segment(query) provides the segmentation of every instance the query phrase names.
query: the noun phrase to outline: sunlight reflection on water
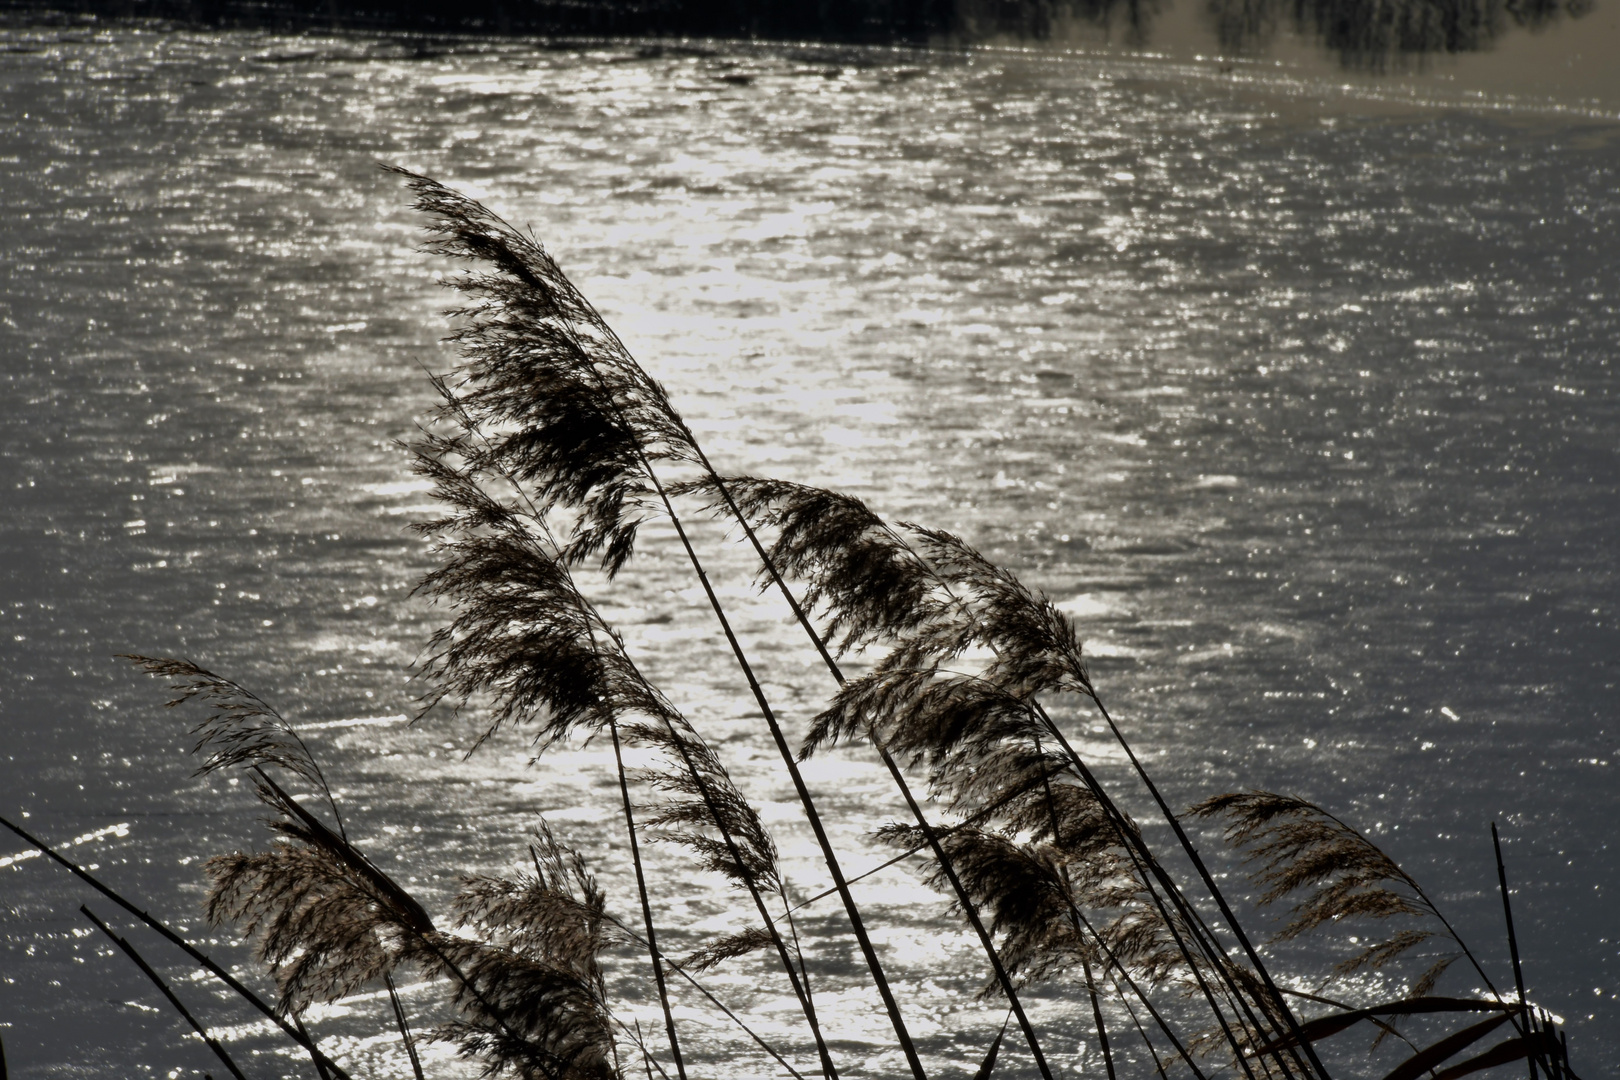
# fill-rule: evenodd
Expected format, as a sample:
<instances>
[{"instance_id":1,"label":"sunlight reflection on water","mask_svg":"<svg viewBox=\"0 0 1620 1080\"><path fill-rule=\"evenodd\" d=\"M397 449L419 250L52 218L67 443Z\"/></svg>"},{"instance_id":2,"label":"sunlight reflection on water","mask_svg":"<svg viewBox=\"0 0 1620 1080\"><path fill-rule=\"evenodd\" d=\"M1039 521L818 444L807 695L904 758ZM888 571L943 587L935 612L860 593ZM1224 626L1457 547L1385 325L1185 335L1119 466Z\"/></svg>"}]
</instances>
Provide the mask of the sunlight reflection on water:
<instances>
[{"instance_id":1,"label":"sunlight reflection on water","mask_svg":"<svg viewBox=\"0 0 1620 1080\"><path fill-rule=\"evenodd\" d=\"M439 901L461 873L507 866L540 811L585 848L615 897L628 880L602 747L554 751L533 769L522 733L505 733L464 761L482 726L474 714L401 724L416 692L405 671L441 615L407 596L428 559L401 526L430 510L394 444L430 406L419 364L444 366L442 293L386 159L437 175L534 228L662 381L722 467L850 488L889 516L957 530L1052 594L1078 622L1103 692L1178 803L1237 785L1299 790L1361 820L1440 893L1498 962L1485 821L1501 817L1522 891L1532 985L1571 1024L1576 1063L1620 1064L1615 985L1613 720L1615 469L1615 128L1582 119L1375 102L1297 81L1218 82L1194 66L1019 55L745 48L640 60L632 48L548 49L514 41L405 61L393 41L111 31L36 35L17 29L0 81L5 476L4 807L57 838L130 822L92 848L110 877L183 923L197 911L200 856L259 841L250 793L226 779L189 780L181 726L112 653L180 653L239 679L309 722L359 830L390 870ZM107 999L145 1001L144 989L79 937L69 889L38 860L4 868L4 1041L19 1077L183 1060L169 1017ZM692 647L714 634L662 528L651 527L610 608L646 668L690 711L776 826L795 887L817 892L824 880L736 676ZM971 1000L982 978L971 943L915 880L896 870L859 886L940 1075L972 1069L1001 1016ZM829 690L734 546L698 530L783 712L802 724ZM851 1061L893 1076L899 1057L824 903L807 913L816 977ZM855 871L882 859L861 834L900 812L876 763L851 753L811 760ZM367 1067L402 1068L375 994L324 1011L317 1024ZM770 978L745 963L714 978L760 1027L798 1045L793 1009ZM734 921L732 898L700 882L663 909L677 950ZM1090 1022L1057 990L1035 994L1034 1012L1069 1054ZM694 1056L714 1076L748 1074L731 1033L718 1025ZM1117 780L1120 755L1084 729L1080 744ZM231 1036L267 1054L274 1043L251 1024ZM436 1075L466 1071L436 1049Z\"/></svg>"}]
</instances>

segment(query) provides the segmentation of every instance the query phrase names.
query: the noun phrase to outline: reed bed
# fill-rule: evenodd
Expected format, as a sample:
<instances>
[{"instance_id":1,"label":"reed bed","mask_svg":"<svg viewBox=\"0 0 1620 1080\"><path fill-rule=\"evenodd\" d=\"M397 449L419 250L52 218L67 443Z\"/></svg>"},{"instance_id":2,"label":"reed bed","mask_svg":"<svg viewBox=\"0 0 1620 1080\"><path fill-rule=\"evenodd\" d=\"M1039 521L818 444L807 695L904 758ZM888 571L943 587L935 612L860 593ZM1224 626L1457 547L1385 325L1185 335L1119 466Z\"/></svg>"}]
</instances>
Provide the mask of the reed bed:
<instances>
[{"instance_id":1,"label":"reed bed","mask_svg":"<svg viewBox=\"0 0 1620 1080\"><path fill-rule=\"evenodd\" d=\"M438 560L417 591L450 613L425 650L423 713L444 702L532 738L541 768L549 749L592 740L612 748L615 807L636 878L634 896L609 900L584 854L542 820L508 872L464 877L452 900L435 911L351 840L325 770L291 722L256 693L187 659L129 657L173 688L171 705L193 711L201 771L244 774L269 812L269 843L209 859L206 917L251 941L275 988L263 997L170 927L15 823L3 823L222 982L300 1047L321 1080L353 1076L304 1021L309 1008L379 986L387 992L394 1032L418 1080L422 1039L449 1043L486 1075L542 1080L687 1079L693 1027L673 1004L710 1010L742 1032L762 1074L825 1077L860 1071L820 1012L797 914L809 903L837 904L844 914L839 947L860 960L913 1080L930 1076L846 868L802 762L838 746L874 756L909 817L862 824L935 887L981 948L984 1004L1007 1019L977 1060L979 1080L1010 1067L1052 1079L1074 1065L1024 1005L1035 986L1088 1026L1100 1072L1256 1080L1329 1080L1333 1075L1448 1080L1499 1067L1557 1080L1574 1076L1556 1021L1525 996L1500 849L1497 860L1513 985L1495 982L1428 891L1352 824L1304 798L1255 790L1216 794L1181 812L1171 807L1093 681L1074 627L1050 600L949 532L885 519L847 493L717 470L670 399L543 248L481 205L427 177L396 169L427 219L427 253L456 263L455 367L432 378L440 405L407 452L444 509L413 528L432 541ZM663 523L708 606L832 882L820 896L801 896L782 870L776 840L702 725L650 679L599 604L635 565L644 524ZM696 517L718 518L754 553L760 587L780 593L827 677L827 704L793 740L688 532ZM767 959L797 1005L801 1034L790 1043L760 1036L704 980L707 973L755 953ZM724 878L743 927L675 957L660 944L669 906L696 872ZM243 1075L227 1048L127 940L86 906L83 914L142 970L233 1076ZM1070 739L1074 718L1091 713L1129 761L1131 784L1105 784ZM1277 905L1287 910L1276 939L1322 943L1287 956L1347 955L1340 963L1286 971L1244 920ZM628 955L646 971L636 985L662 1017L661 1031L630 1023L603 970ZM436 1004L407 1010L395 980L407 976L436 986ZM682 874L656 873L643 853L650 842L683 852ZM1443 995L1444 982L1485 989Z\"/></svg>"}]
</instances>

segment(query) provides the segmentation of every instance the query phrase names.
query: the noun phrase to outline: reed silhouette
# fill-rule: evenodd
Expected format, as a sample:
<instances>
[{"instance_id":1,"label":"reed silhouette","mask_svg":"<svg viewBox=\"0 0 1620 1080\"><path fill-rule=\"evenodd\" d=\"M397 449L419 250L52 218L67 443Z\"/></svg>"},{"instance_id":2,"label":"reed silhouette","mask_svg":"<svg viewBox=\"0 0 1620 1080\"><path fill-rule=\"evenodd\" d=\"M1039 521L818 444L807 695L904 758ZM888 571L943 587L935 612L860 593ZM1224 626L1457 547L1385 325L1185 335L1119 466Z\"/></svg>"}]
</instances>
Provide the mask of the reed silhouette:
<instances>
[{"instance_id":1,"label":"reed silhouette","mask_svg":"<svg viewBox=\"0 0 1620 1080\"><path fill-rule=\"evenodd\" d=\"M873 840L912 860L974 932L983 953L985 1006L1007 1014L977 1073L984 1080L1015 1058L1052 1077L1052 1042L1023 1004L1024 991L1039 984L1089 1030L1109 1080L1133 1067L1118 1049L1140 1042L1155 1074L1313 1080L1366 1072L1365 1057L1390 1040L1405 1046L1385 1080L1451 1079L1510 1064L1554 1080L1575 1076L1554 1019L1525 996L1499 848L1497 861L1516 989L1501 993L1431 895L1365 835L1324 808L1297 797L1257 791L1218 794L1174 813L1092 681L1075 628L1050 600L949 532L884 519L855 497L802 484L718 473L668 396L538 243L476 202L427 177L397 169L428 221L428 253L457 261L456 366L432 379L441 403L407 452L445 510L413 528L433 541L438 560L418 592L450 613L425 653L423 723L441 702L485 717L485 738L507 727L528 734L542 766L548 749L595 739L612 744L614 789L637 886L628 902L605 893L582 854L542 822L522 844L528 860L504 874L472 876L435 912L349 838L326 772L291 722L259 695L186 659L129 658L175 690L170 706L204 711L192 730L201 771L244 770L269 813L270 845L211 858L206 916L249 939L276 984L270 1004L132 901L8 820L4 825L178 946L303 1046L317 1076L348 1078L301 1019L308 1008L381 984L414 1075L424 1075L397 975L433 983L423 1037L449 1043L491 1075L568 1080L687 1075L690 1045L703 1029L679 1022L673 999L718 1012L764 1055L758 1068L834 1079L847 1066L817 1004L797 912L836 898L845 918L818 946L859 955L913 1077L929 1075L846 871L800 763L840 745L882 762L912 820L866 823ZM698 724L649 679L597 601L634 567L644 524L666 523L708 603L815 840L832 887L803 897L786 881L771 832ZM686 530L691 515L713 515L739 532L758 559L758 585L780 591L829 678L829 702L794 746ZM752 1031L701 976L755 952L768 957L802 1013L802 1035L789 1044ZM660 922L697 872L727 880L744 925L677 959L660 948ZM659 1041L628 1021L603 972L609 956L641 956L665 1028ZM1273 970L1243 920L1284 901L1292 905L1274 941L1321 941L1307 970ZM1129 783L1104 784L1068 735L1082 711L1093 711L1130 761ZM87 911L234 1071L226 1052L132 946ZM1434 992L1461 958L1488 989L1469 997ZM644 842L685 852L680 875L654 874ZM1327 1040L1360 1024L1377 1032L1370 1050ZM1250 888L1229 897L1217 871L1245 867ZM850 679L840 665L855 656L867 671ZM1150 806L1158 820L1137 822L1131 806ZM626 748L652 764L626 768Z\"/></svg>"}]
</instances>

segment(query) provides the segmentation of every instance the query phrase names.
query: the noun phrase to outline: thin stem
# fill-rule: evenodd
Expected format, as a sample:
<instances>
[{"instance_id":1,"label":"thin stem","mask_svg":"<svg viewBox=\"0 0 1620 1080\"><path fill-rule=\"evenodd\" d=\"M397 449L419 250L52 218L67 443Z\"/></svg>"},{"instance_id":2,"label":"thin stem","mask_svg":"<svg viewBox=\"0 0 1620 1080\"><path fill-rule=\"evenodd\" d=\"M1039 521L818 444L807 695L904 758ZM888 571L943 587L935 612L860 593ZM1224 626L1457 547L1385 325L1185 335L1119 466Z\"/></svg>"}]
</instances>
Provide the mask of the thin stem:
<instances>
[{"instance_id":1,"label":"thin stem","mask_svg":"<svg viewBox=\"0 0 1620 1080\"><path fill-rule=\"evenodd\" d=\"M1087 693L1129 759L1137 774L1153 798L1217 905L1229 928L1237 939L1263 982L1291 1035L1298 1041L1316 1073L1324 1080L1330 1080L1329 1074L1317 1055L1310 1041L1305 1039L1295 1016L1232 910L1196 848L1142 765L1117 725L1088 682Z\"/></svg>"},{"instance_id":2,"label":"thin stem","mask_svg":"<svg viewBox=\"0 0 1620 1080\"><path fill-rule=\"evenodd\" d=\"M411 1064L415 1080L424 1080L423 1071L404 1009L391 974L385 973L384 978L395 1019Z\"/></svg>"},{"instance_id":3,"label":"thin stem","mask_svg":"<svg viewBox=\"0 0 1620 1080\"><path fill-rule=\"evenodd\" d=\"M803 1075L784 1059L779 1052L756 1033L728 1007L690 974L675 960L660 951L659 955L666 966L684 979L711 1003L719 1009L747 1035L798 1080L804 1080ZM617 919L607 916L608 920L629 938L644 947L648 946L647 942Z\"/></svg>"},{"instance_id":4,"label":"thin stem","mask_svg":"<svg viewBox=\"0 0 1620 1080\"><path fill-rule=\"evenodd\" d=\"M222 1046L194 1016L173 992L166 982L139 954L128 941L116 934L84 905L79 910L118 947L153 983L193 1030L213 1052L237 1080L247 1080Z\"/></svg>"},{"instance_id":5,"label":"thin stem","mask_svg":"<svg viewBox=\"0 0 1620 1080\"><path fill-rule=\"evenodd\" d=\"M927 1080L926 1074L852 895L849 890L817 809L771 706L737 638L665 489L643 454L642 461L647 474L652 480L739 666L751 690L786 767L849 918L858 943L883 1002L915 1080Z\"/></svg>"},{"instance_id":6,"label":"thin stem","mask_svg":"<svg viewBox=\"0 0 1620 1080\"><path fill-rule=\"evenodd\" d=\"M1092 936L1100 947L1114 972L1125 981L1133 993L1148 1011L1197 1080L1208 1080L1193 1060L1191 1054L1181 1042L1145 993L1130 975L1128 970L1113 951L1101 933L1096 929L1076 906L1073 910L1074 915Z\"/></svg>"},{"instance_id":7,"label":"thin stem","mask_svg":"<svg viewBox=\"0 0 1620 1080\"><path fill-rule=\"evenodd\" d=\"M634 1021L634 1029L615 1017L615 1022L631 1039L641 1052L649 1080L651 1080L651 1072L653 1068L657 1069L660 1077L664 1080L670 1080L661 1063L649 1052L642 1035L639 1020Z\"/></svg>"},{"instance_id":8,"label":"thin stem","mask_svg":"<svg viewBox=\"0 0 1620 1080\"><path fill-rule=\"evenodd\" d=\"M1120 986L1117 978L1109 977L1113 984L1115 992L1130 1018L1134 1027L1155 1064L1155 1074L1162 1078L1167 1076L1165 1064L1160 1058L1151 1040L1147 1034L1124 992Z\"/></svg>"},{"instance_id":9,"label":"thin stem","mask_svg":"<svg viewBox=\"0 0 1620 1080\"><path fill-rule=\"evenodd\" d=\"M921 830L937 864L949 883L978 938L1044 1080L1054 1080L1033 1028L1011 979L980 916L976 905L961 882L954 866L921 808L901 770L872 727L868 724L867 735ZM773 582L790 607L797 621L815 647L836 684L842 688L848 680L814 628L798 599L787 585L749 522L735 501L725 483L694 439L692 443L704 468L722 496L734 519L739 523Z\"/></svg>"},{"instance_id":10,"label":"thin stem","mask_svg":"<svg viewBox=\"0 0 1620 1080\"><path fill-rule=\"evenodd\" d=\"M220 966L187 942L162 922L139 908L86 871L4 817L0 817L0 823L171 942L183 951L202 967L218 978L280 1028L292 1039L309 1052L313 1060L342 1080L354 1080L351 1076L321 1051L313 1039L283 1017L269 1004Z\"/></svg>"},{"instance_id":11,"label":"thin stem","mask_svg":"<svg viewBox=\"0 0 1620 1080\"><path fill-rule=\"evenodd\" d=\"M1100 998L1089 961L1082 950L1081 959L1083 972L1092 1006L1095 1023L1108 1080L1116 1080L1115 1068L1106 1026L1101 1009Z\"/></svg>"},{"instance_id":12,"label":"thin stem","mask_svg":"<svg viewBox=\"0 0 1620 1080\"><path fill-rule=\"evenodd\" d=\"M1525 1010L1529 1008L1525 990L1518 946L1512 915L1508 888L1498 832L1496 824L1492 822L1490 826L1502 900L1514 979L1521 1009ZM1530 1080L1537 1080L1537 1072L1534 1047L1526 1056Z\"/></svg>"},{"instance_id":13,"label":"thin stem","mask_svg":"<svg viewBox=\"0 0 1620 1080\"><path fill-rule=\"evenodd\" d=\"M616 720L609 723L624 814L647 938L646 944L653 969L658 994L665 1020L666 1030L672 1054L680 1080L687 1080L656 940L656 936L628 787L623 761L618 725Z\"/></svg>"},{"instance_id":14,"label":"thin stem","mask_svg":"<svg viewBox=\"0 0 1620 1080\"><path fill-rule=\"evenodd\" d=\"M948 838L960 830L972 827L982 822L1008 803L1028 792L1029 787L1017 787L1006 791L999 797L955 825L934 829L936 836L941 839ZM926 842L909 847L896 856L847 879L849 883L853 884L889 868L930 846ZM836 894L836 888L827 888L794 906L793 911L801 910L809 905ZM1066 763L1050 770L1041 777L1030 781L1030 785L1046 780L1070 769L1070 765Z\"/></svg>"},{"instance_id":15,"label":"thin stem","mask_svg":"<svg viewBox=\"0 0 1620 1080\"><path fill-rule=\"evenodd\" d=\"M1098 993L1089 961L1082 947L1079 952L1100 1046L1109 1080L1116 1080L1116 1076L1105 1023L1102 1015ZM1043 779L1043 790L1052 836L1052 844L1057 853L1063 851L1063 839L1049 777ZM1073 899L1073 891L1067 864L1061 862L1062 893L1071 911L1071 927L1078 938L1082 938L1077 904ZM1041 745L1037 736L1035 747L1037 757L1042 755Z\"/></svg>"},{"instance_id":16,"label":"thin stem","mask_svg":"<svg viewBox=\"0 0 1620 1080\"><path fill-rule=\"evenodd\" d=\"M332 1080L329 1071L323 1063L321 1058L315 1056L313 1060L319 1080ZM294 1014L293 1023L301 1034L309 1038L309 1032L301 1014Z\"/></svg>"}]
</instances>

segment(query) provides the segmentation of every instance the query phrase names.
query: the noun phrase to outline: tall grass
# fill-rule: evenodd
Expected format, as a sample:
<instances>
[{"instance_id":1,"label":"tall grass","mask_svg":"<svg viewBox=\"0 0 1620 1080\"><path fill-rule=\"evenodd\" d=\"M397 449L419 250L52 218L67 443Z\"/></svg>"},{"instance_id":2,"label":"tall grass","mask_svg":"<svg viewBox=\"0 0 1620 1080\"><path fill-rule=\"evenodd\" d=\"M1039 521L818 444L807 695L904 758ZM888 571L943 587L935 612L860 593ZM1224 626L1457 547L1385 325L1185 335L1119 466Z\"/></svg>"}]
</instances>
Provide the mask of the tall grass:
<instances>
[{"instance_id":1,"label":"tall grass","mask_svg":"<svg viewBox=\"0 0 1620 1080\"><path fill-rule=\"evenodd\" d=\"M562 1080L687 1076L702 1026L682 1023L674 1003L711 1010L743 1031L762 1071L827 1077L855 1068L819 1008L797 913L834 897L843 909L842 940L817 943L858 955L913 1080L942 1071L923 1057L861 905L802 761L836 746L865 748L881 763L910 819L871 826L872 839L913 860L973 933L983 953L983 998L1008 1018L978 1063L981 1078L1015 1062L1051 1080L1068 1055L1025 1005L1032 986L1089 1029L1107 1080L1141 1067L1122 1047L1139 1043L1157 1075L1324 1080L1390 1064L1335 1036L1361 1024L1404 1047L1385 1080L1452 1079L1507 1064L1555 1080L1574 1075L1552 1018L1526 999L1508 910L1515 991L1498 991L1478 957L1422 886L1350 823L1299 797L1256 791L1217 794L1175 813L1094 684L1073 626L1049 599L951 533L884 518L846 493L717 470L667 395L540 245L475 202L426 177L397 170L427 219L429 253L457 261L456 366L432 379L441 404L407 451L444 509L414 528L433 542L439 563L417 590L449 614L426 648L424 712L443 701L485 716L485 738L506 727L528 733L542 762L548 749L598 738L612 746L612 784L637 887L628 900L608 896L581 853L543 822L526 842L527 861L503 874L467 876L449 903L434 911L350 840L325 771L291 722L258 695L187 660L131 658L177 691L170 705L206 709L194 730L203 771L244 770L270 814L271 845L210 859L206 916L249 939L276 983L271 1005L154 917L11 822L1 822L173 942L277 1023L322 1077L348 1077L300 1019L310 1006L381 984L414 1075L424 1071L395 977L408 972L441 988L425 1038L449 1042L487 1074ZM648 677L599 603L634 566L643 524L665 522L712 615L811 832L832 887L808 898L789 885L772 833L698 723ZM762 586L779 591L828 676L828 701L795 743L690 536L692 516L716 516L750 545ZM704 983L705 973L760 952L799 1007L800 1038L766 1040ZM699 872L728 880L746 925L678 959L662 950L671 905ZM1280 971L1239 912L1289 905L1278 939L1322 942L1297 956L1353 954L1336 964ZM608 954L639 957L664 1030L654 1037L632 1021L604 975ZM1105 784L1070 739L1072 718L1091 709L1129 760L1131 784ZM97 921L228 1064L224 1049L123 938ZM1486 989L1457 997L1436 992L1459 958ZM646 842L683 852L675 875L643 858ZM1231 897L1221 882L1232 866L1247 867L1248 885ZM1128 806L1149 806L1158 820L1137 822Z\"/></svg>"}]
</instances>

